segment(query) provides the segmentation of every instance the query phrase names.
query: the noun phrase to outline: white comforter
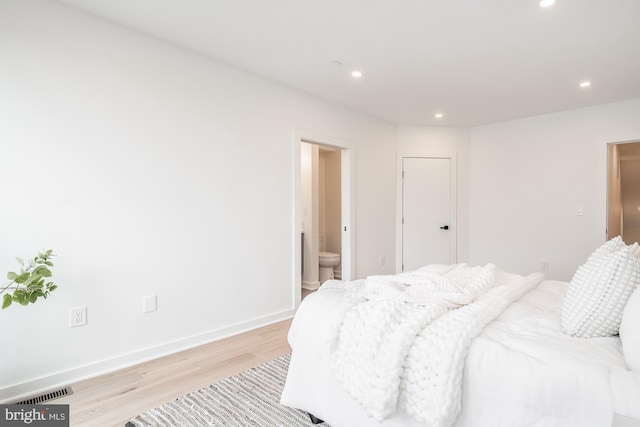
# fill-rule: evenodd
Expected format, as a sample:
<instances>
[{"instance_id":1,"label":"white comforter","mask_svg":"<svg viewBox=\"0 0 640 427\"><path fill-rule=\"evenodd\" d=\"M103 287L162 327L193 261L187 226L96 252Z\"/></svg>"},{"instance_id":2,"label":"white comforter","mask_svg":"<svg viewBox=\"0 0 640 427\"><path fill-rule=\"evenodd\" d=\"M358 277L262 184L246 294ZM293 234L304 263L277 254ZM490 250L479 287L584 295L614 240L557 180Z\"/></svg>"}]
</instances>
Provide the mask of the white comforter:
<instances>
[{"instance_id":1,"label":"white comforter","mask_svg":"<svg viewBox=\"0 0 640 427\"><path fill-rule=\"evenodd\" d=\"M509 304L542 281L544 276L537 274L525 277L500 271L492 263L482 267L470 267L465 264L451 266L443 275L423 270L395 275L369 277L365 280L345 285L344 317L337 316L338 324L331 345L332 363L337 378L351 395L372 416L379 421L391 416L399 405L418 420L432 426L447 426L452 424L460 410L462 373L468 345L487 323L495 319Z\"/></svg>"},{"instance_id":2,"label":"white comforter","mask_svg":"<svg viewBox=\"0 0 640 427\"><path fill-rule=\"evenodd\" d=\"M640 420L640 375L626 369L618 337L591 339L572 338L562 333L560 326L560 313L567 282L545 281L510 306L472 341L464 365L462 387L462 410L454 423L455 427L538 426L610 426L614 412ZM326 288L305 298L297 313L289 333L289 341L293 349L290 369L281 400L283 404L305 410L327 421L333 427L373 426L394 427L416 427L429 425L418 421L401 408L390 417L378 423L337 381L332 365L329 344L334 336L336 318L344 315L341 310L345 290Z\"/></svg>"}]
</instances>

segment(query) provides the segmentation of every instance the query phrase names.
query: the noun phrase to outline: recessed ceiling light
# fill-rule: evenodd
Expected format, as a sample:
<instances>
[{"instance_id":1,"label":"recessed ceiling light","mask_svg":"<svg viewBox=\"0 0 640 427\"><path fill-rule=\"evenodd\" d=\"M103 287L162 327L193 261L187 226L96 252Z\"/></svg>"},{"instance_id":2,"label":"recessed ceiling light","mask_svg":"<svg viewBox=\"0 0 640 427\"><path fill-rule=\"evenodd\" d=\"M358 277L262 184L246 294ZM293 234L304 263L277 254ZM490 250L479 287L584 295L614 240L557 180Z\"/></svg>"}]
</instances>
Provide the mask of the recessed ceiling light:
<instances>
[{"instance_id":1,"label":"recessed ceiling light","mask_svg":"<svg viewBox=\"0 0 640 427\"><path fill-rule=\"evenodd\" d=\"M584 81L579 84L579 86L582 88L586 88L591 86L591 82L589 81Z\"/></svg>"},{"instance_id":2,"label":"recessed ceiling light","mask_svg":"<svg viewBox=\"0 0 640 427\"><path fill-rule=\"evenodd\" d=\"M356 70L351 73L354 78L359 78L363 76L361 75L363 75L361 71Z\"/></svg>"},{"instance_id":3,"label":"recessed ceiling light","mask_svg":"<svg viewBox=\"0 0 640 427\"><path fill-rule=\"evenodd\" d=\"M443 113L437 113L433 116L437 119L440 119L444 117Z\"/></svg>"},{"instance_id":4,"label":"recessed ceiling light","mask_svg":"<svg viewBox=\"0 0 640 427\"><path fill-rule=\"evenodd\" d=\"M551 6L555 4L555 0L541 0L539 3L540 7L546 8Z\"/></svg>"}]
</instances>

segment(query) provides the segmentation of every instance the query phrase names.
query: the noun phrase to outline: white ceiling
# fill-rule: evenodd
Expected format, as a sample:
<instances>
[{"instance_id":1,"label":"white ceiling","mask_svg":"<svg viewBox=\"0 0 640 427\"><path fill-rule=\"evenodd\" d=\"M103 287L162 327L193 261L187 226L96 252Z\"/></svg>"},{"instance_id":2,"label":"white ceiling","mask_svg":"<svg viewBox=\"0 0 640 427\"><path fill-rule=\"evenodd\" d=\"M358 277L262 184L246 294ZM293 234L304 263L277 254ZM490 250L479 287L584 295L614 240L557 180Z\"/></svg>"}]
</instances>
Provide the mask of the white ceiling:
<instances>
[{"instance_id":1,"label":"white ceiling","mask_svg":"<svg viewBox=\"0 0 640 427\"><path fill-rule=\"evenodd\" d=\"M69 4L263 76L396 124L470 126L640 97L640 0L559 0L549 9L540 8L537 0L140 0L59 0ZM586 78L592 82L591 88L580 89L577 84ZM349 75L355 68L365 74L358 81ZM435 112L444 112L444 119L434 119ZM342 67L331 63L335 60L342 61Z\"/></svg>"}]
</instances>

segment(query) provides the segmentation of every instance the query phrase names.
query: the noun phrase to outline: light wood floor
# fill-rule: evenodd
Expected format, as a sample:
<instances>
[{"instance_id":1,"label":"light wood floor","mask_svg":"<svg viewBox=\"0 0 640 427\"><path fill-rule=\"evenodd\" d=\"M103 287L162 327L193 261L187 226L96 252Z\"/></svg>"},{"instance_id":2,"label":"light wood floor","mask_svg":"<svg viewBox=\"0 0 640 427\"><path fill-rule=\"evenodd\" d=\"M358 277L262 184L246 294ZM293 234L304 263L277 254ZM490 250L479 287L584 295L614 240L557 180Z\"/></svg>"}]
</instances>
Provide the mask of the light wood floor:
<instances>
[{"instance_id":1,"label":"light wood floor","mask_svg":"<svg viewBox=\"0 0 640 427\"><path fill-rule=\"evenodd\" d=\"M123 427L128 420L141 413L209 385L218 380L235 374L285 354L291 351L286 338L291 320L286 320L255 330L141 364L99 377L72 384L74 394L49 402L53 404L70 404L70 426L89 426L93 427L114 426Z\"/></svg>"}]
</instances>

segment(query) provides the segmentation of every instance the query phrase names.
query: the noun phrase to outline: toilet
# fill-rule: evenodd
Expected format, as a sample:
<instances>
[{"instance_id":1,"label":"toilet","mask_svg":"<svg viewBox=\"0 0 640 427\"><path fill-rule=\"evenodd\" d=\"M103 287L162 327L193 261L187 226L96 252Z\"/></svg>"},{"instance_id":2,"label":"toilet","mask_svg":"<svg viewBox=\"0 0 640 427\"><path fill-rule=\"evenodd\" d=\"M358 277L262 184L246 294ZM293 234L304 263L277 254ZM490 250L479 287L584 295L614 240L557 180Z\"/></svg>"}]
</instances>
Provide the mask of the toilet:
<instances>
[{"instance_id":1,"label":"toilet","mask_svg":"<svg viewBox=\"0 0 640 427\"><path fill-rule=\"evenodd\" d=\"M330 279L334 279L334 269L340 262L340 254L329 252L321 251L323 252L319 252L319 278L320 284Z\"/></svg>"}]
</instances>

